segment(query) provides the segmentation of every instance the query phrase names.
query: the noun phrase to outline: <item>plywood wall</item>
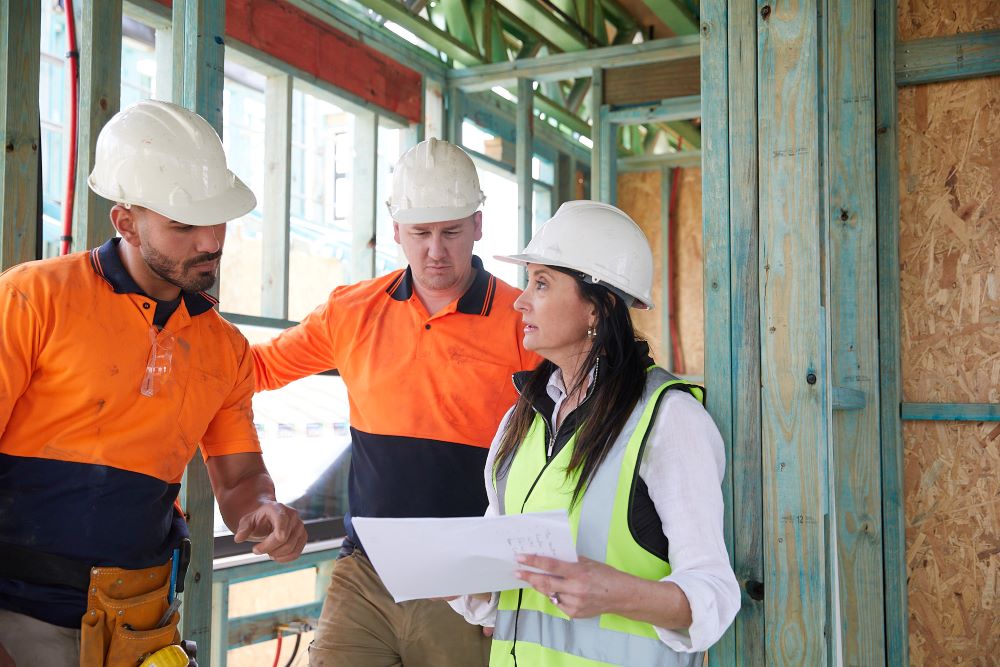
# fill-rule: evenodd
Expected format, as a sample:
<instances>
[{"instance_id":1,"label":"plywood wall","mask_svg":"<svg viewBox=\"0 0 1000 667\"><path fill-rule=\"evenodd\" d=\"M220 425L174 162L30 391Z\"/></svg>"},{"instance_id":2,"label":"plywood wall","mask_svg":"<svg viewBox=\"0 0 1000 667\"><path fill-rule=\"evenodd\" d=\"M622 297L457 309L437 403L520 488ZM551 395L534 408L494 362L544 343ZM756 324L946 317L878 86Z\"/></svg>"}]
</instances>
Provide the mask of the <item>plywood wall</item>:
<instances>
[{"instance_id":1,"label":"plywood wall","mask_svg":"<svg viewBox=\"0 0 1000 667\"><path fill-rule=\"evenodd\" d=\"M684 169L680 171L675 239L676 246L671 261L675 295L675 316L685 374L700 376L704 374L704 336L702 231L701 210L701 169ZM631 215L645 232L653 250L654 264L653 300L657 307L651 311L632 311L636 326L648 339L658 362L665 364L670 357L664 346L662 303L662 258L664 245L661 188L661 175L658 171L630 172L619 175L617 185L617 205Z\"/></svg>"},{"instance_id":2,"label":"plywood wall","mask_svg":"<svg viewBox=\"0 0 1000 667\"><path fill-rule=\"evenodd\" d=\"M703 269L704 261L702 231L702 204L701 169L680 169L677 212L676 246L673 266L675 283L676 313L685 373L697 376L704 375L704 316Z\"/></svg>"},{"instance_id":3,"label":"plywood wall","mask_svg":"<svg viewBox=\"0 0 1000 667\"><path fill-rule=\"evenodd\" d=\"M951 35L986 30L994 30L1000 28L1000 0L897 0L898 28L898 39L907 40Z\"/></svg>"},{"instance_id":4,"label":"plywood wall","mask_svg":"<svg viewBox=\"0 0 1000 667\"><path fill-rule=\"evenodd\" d=\"M901 331L904 401L990 403L1000 402L1000 77L905 88L899 91L900 241L902 314ZM995 423L957 423L907 422L904 427L904 473L911 665L995 665L1000 655L1000 611L997 607L1000 564L1000 430ZM899 37L904 40L1000 28L1000 3L996 0L899 0Z\"/></svg>"},{"instance_id":5,"label":"plywood wall","mask_svg":"<svg viewBox=\"0 0 1000 667\"><path fill-rule=\"evenodd\" d=\"M654 267L652 298L656 308L651 311L632 311L634 324L641 334L648 339L655 359L661 364L665 364L669 357L663 343L662 313L658 309L663 302L662 280L663 232L662 215L661 180L660 171L630 172L622 174L617 179L617 205L632 217L644 231L653 251Z\"/></svg>"}]
</instances>

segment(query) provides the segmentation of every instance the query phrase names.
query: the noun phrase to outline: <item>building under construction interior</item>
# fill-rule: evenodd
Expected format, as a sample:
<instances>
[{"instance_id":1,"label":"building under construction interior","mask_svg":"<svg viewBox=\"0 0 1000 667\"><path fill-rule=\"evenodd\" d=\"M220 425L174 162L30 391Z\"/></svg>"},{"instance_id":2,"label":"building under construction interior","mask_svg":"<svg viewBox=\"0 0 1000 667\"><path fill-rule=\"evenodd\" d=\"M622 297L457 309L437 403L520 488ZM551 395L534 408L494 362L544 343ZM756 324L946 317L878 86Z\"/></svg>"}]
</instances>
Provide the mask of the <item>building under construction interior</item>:
<instances>
[{"instance_id":1,"label":"building under construction interior","mask_svg":"<svg viewBox=\"0 0 1000 667\"><path fill-rule=\"evenodd\" d=\"M219 308L254 343L298 322L334 288L405 266L384 204L398 156L425 137L444 138L463 146L476 162L486 196L478 254L499 278L524 286L523 270L489 258L519 251L563 201L586 198L615 203L640 223L655 253L654 308L635 317L661 366L706 387L708 408L726 441L726 538L743 599L736 621L707 657L711 665L996 665L1000 645L1000 2L986 0L0 0L0 268L98 246L113 235L108 203L87 189L97 134L116 111L143 97L172 101L204 115L223 138L232 170L257 193L258 209L229 224L218 286ZM200 665L308 664L305 653L343 532L350 437L346 389L337 374L323 374L254 398L255 425L280 499L301 510L311 541L297 561L280 565L235 544L218 515L200 456L189 465L181 496L194 544L182 609L183 636L198 641Z\"/></svg>"}]
</instances>

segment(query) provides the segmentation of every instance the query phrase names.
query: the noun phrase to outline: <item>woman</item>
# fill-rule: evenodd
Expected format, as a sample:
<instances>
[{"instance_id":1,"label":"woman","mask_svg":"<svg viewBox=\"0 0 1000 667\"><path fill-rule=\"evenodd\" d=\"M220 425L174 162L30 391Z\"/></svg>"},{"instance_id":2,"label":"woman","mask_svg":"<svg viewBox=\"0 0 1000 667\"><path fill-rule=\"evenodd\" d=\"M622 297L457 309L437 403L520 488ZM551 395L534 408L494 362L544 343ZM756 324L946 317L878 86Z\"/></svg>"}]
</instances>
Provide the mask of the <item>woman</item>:
<instances>
[{"instance_id":1,"label":"woman","mask_svg":"<svg viewBox=\"0 0 1000 667\"><path fill-rule=\"evenodd\" d=\"M524 323L524 346L546 359L536 370L514 376L521 397L502 422L486 462L489 515L567 509L576 539L579 562L569 563L537 556L522 556L518 576L531 587L487 596L464 596L450 603L472 623L495 626L490 665L551 665L695 665L731 623L740 605L740 592L724 546L721 486L725 458L721 436L701 404L702 391L653 365L646 343L636 339L628 308L649 309L653 258L643 233L625 213L612 206L589 200L565 203L539 231L522 254L497 258L527 266L529 284L515 303Z\"/></svg>"}]
</instances>

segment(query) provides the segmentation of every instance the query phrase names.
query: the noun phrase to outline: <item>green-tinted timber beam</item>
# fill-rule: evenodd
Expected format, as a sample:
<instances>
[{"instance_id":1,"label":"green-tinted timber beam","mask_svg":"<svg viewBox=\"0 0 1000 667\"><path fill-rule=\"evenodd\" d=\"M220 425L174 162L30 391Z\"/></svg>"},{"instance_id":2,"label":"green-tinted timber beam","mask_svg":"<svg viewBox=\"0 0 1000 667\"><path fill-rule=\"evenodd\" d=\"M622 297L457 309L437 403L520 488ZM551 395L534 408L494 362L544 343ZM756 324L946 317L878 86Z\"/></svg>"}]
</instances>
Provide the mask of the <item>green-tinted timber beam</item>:
<instances>
[{"instance_id":1,"label":"green-tinted timber beam","mask_svg":"<svg viewBox=\"0 0 1000 667\"><path fill-rule=\"evenodd\" d=\"M591 82L589 77L583 77L575 80L569 92L566 96L566 105L568 110L573 113L578 113L581 106L589 91Z\"/></svg>"},{"instance_id":2,"label":"green-tinted timber beam","mask_svg":"<svg viewBox=\"0 0 1000 667\"><path fill-rule=\"evenodd\" d=\"M701 148L701 131L689 122L683 121L671 121L660 125L662 129L683 140L683 150Z\"/></svg>"},{"instance_id":3,"label":"green-tinted timber beam","mask_svg":"<svg viewBox=\"0 0 1000 667\"><path fill-rule=\"evenodd\" d=\"M444 13L449 34L455 37L471 51L477 53L481 53L477 40L475 26L469 4L461 0L440 0L440 8Z\"/></svg>"},{"instance_id":4,"label":"green-tinted timber beam","mask_svg":"<svg viewBox=\"0 0 1000 667\"><path fill-rule=\"evenodd\" d=\"M667 99L658 104L637 106L612 110L608 113L611 122L631 125L652 122L668 122L674 120L684 120L699 117L701 112L701 100L699 95Z\"/></svg>"},{"instance_id":5,"label":"green-tinted timber beam","mask_svg":"<svg viewBox=\"0 0 1000 667\"><path fill-rule=\"evenodd\" d=\"M899 42L896 46L896 85L903 86L995 75L1000 74L1000 29L980 32Z\"/></svg>"},{"instance_id":6,"label":"green-tinted timber beam","mask_svg":"<svg viewBox=\"0 0 1000 667\"><path fill-rule=\"evenodd\" d=\"M635 27L635 20L627 10L614 0L600 0L600 7L603 11L604 17L611 21L620 30Z\"/></svg>"},{"instance_id":7,"label":"green-tinted timber beam","mask_svg":"<svg viewBox=\"0 0 1000 667\"><path fill-rule=\"evenodd\" d=\"M225 4L208 0L174 0L172 11L174 30L174 101L200 114L222 135L222 119ZM192 541L192 554L185 585L182 637L196 641L207 652L212 645L211 620L214 531L213 494L206 467L201 456L195 456L188 465L182 484L181 503L188 516L189 531Z\"/></svg>"},{"instance_id":8,"label":"green-tinted timber beam","mask_svg":"<svg viewBox=\"0 0 1000 667\"><path fill-rule=\"evenodd\" d=\"M473 24L476 30L476 36L482 46L481 50L488 62L502 62L508 60L508 53L502 32L496 5L492 0L471 0L469 5L473 18Z\"/></svg>"},{"instance_id":9,"label":"green-tinted timber beam","mask_svg":"<svg viewBox=\"0 0 1000 667\"><path fill-rule=\"evenodd\" d=\"M117 1L83 3L82 20L78 26L80 51L80 90L79 127L75 192L75 210L72 248L77 251L96 247L115 234L110 221L110 210L114 203L92 193L89 189L87 179L94 165L97 138L104 125L120 109L121 79L121 41L122 3Z\"/></svg>"},{"instance_id":10,"label":"green-tinted timber beam","mask_svg":"<svg viewBox=\"0 0 1000 667\"><path fill-rule=\"evenodd\" d=\"M503 30L523 43L530 41L536 42L540 45L544 45L550 53L558 53L564 51L558 45L553 42L544 34L498 3L494 0L492 3Z\"/></svg>"},{"instance_id":11,"label":"green-tinted timber beam","mask_svg":"<svg viewBox=\"0 0 1000 667\"><path fill-rule=\"evenodd\" d=\"M38 101L39 88L40 4L21 0L0 0L0 131L4 148L0 158L0 271L20 263L36 259L38 208L38 193L41 186L39 168L40 135Z\"/></svg>"},{"instance_id":12,"label":"green-tinted timber beam","mask_svg":"<svg viewBox=\"0 0 1000 667\"><path fill-rule=\"evenodd\" d=\"M886 665L909 665L908 598L906 545L904 499L904 454L900 405L902 399L900 338L901 324L901 299L899 247L899 162L897 142L898 121L895 59L897 15L895 2L876 2L875 7L875 28L876 174L878 287L880 406L881 495L883 520L884 604L886 639Z\"/></svg>"},{"instance_id":13,"label":"green-tinted timber beam","mask_svg":"<svg viewBox=\"0 0 1000 667\"><path fill-rule=\"evenodd\" d=\"M518 247L525 247L531 238L533 230L533 181L532 174L533 142L533 86L531 80L523 79L518 82L517 136L515 170L517 184L518 216ZM526 276L524 272L519 272L519 279L522 287L526 286Z\"/></svg>"},{"instance_id":14,"label":"green-tinted timber beam","mask_svg":"<svg viewBox=\"0 0 1000 667\"><path fill-rule=\"evenodd\" d=\"M903 403L901 407L901 416L902 420L933 421L956 421L995 422L1000 421L1000 405L993 403L982 404L964 403L953 404L947 403Z\"/></svg>"},{"instance_id":15,"label":"green-tinted timber beam","mask_svg":"<svg viewBox=\"0 0 1000 667\"><path fill-rule=\"evenodd\" d=\"M647 154L618 159L618 172L624 172L645 171L665 168L669 169L699 167L701 163L701 150L692 150L671 153Z\"/></svg>"},{"instance_id":16,"label":"green-tinted timber beam","mask_svg":"<svg viewBox=\"0 0 1000 667\"><path fill-rule=\"evenodd\" d=\"M565 22L558 17L536 0L496 0L502 5L530 25L534 26L564 51L578 51L586 49L594 37L581 26L573 26Z\"/></svg>"},{"instance_id":17,"label":"green-tinted timber beam","mask_svg":"<svg viewBox=\"0 0 1000 667\"><path fill-rule=\"evenodd\" d=\"M697 20L690 12L681 0L643 0L648 8L665 24L678 35L686 35L697 34L699 30Z\"/></svg>"},{"instance_id":18,"label":"green-tinted timber beam","mask_svg":"<svg viewBox=\"0 0 1000 667\"><path fill-rule=\"evenodd\" d=\"M554 118L572 130L584 136L590 136L591 129L590 125L558 104L543 95L535 93L534 98L534 105L536 110ZM511 92L517 92L515 87Z\"/></svg>"},{"instance_id":19,"label":"green-tinted timber beam","mask_svg":"<svg viewBox=\"0 0 1000 667\"><path fill-rule=\"evenodd\" d=\"M591 49L582 53L566 53L510 62L476 66L448 72L448 83L468 91L486 90L496 85L513 85L517 78L528 78L539 81L575 79L582 77L589 77L595 66L605 69L675 61L698 56L700 51L699 36L686 36L651 41L633 45L624 45Z\"/></svg>"},{"instance_id":20,"label":"green-tinted timber beam","mask_svg":"<svg viewBox=\"0 0 1000 667\"><path fill-rule=\"evenodd\" d=\"M365 6L408 30L428 44L444 53L457 62L466 66L470 66L482 64L483 58L481 54L472 50L455 37L440 29L432 23L417 15L411 14L403 5L391 0L360 0Z\"/></svg>"},{"instance_id":21,"label":"green-tinted timber beam","mask_svg":"<svg viewBox=\"0 0 1000 667\"><path fill-rule=\"evenodd\" d=\"M655 125L647 125L645 126L646 133L643 140L642 153L652 153L655 147L660 131Z\"/></svg>"}]
</instances>

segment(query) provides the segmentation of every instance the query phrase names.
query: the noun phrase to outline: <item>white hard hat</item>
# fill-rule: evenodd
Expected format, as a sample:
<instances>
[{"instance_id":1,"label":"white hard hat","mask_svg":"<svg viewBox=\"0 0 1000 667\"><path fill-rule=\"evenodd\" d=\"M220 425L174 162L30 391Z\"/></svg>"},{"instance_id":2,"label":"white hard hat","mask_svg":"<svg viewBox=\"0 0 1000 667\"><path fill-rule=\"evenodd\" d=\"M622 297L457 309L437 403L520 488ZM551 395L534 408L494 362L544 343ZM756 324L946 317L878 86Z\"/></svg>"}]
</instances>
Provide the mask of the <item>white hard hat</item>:
<instances>
[{"instance_id":1,"label":"white hard hat","mask_svg":"<svg viewBox=\"0 0 1000 667\"><path fill-rule=\"evenodd\" d=\"M399 224L421 224L462 219L469 216L480 208L486 198L481 190L476 168L470 157L459 147L446 141L430 138L409 149L399 160L393 173L393 190L387 204L392 219Z\"/></svg>"},{"instance_id":2,"label":"white hard hat","mask_svg":"<svg viewBox=\"0 0 1000 667\"><path fill-rule=\"evenodd\" d=\"M585 274L592 282L606 285L613 291L635 299L631 306L641 309L652 309L651 292L653 272L653 258L646 236L628 215L613 205L587 200L565 202L549 220L542 225L521 254L495 257L499 260L524 265L532 263L568 268Z\"/></svg>"},{"instance_id":3,"label":"white hard hat","mask_svg":"<svg viewBox=\"0 0 1000 667\"><path fill-rule=\"evenodd\" d=\"M146 207L175 221L191 225L205 226L224 223L248 213L256 207L256 198L247 186L228 168L223 145L217 133L205 119L188 109L162 101L142 100L114 115L101 131L97 141L95 166L88 179L89 186L97 194L115 202Z\"/></svg>"}]
</instances>

